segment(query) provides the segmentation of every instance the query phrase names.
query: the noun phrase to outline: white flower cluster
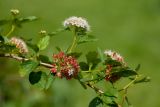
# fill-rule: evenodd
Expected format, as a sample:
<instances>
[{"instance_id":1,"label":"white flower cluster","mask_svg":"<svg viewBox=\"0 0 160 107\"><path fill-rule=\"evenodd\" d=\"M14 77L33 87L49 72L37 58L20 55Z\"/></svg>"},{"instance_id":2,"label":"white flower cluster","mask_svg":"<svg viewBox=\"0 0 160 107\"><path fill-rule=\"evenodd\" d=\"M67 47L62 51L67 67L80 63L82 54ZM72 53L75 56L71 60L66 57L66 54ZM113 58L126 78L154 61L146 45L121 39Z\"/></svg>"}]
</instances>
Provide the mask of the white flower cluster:
<instances>
[{"instance_id":1,"label":"white flower cluster","mask_svg":"<svg viewBox=\"0 0 160 107\"><path fill-rule=\"evenodd\" d=\"M13 36L10 40L10 43L14 44L19 50L20 53L28 53L28 49L24 41L21 39L14 37Z\"/></svg>"},{"instance_id":2,"label":"white flower cluster","mask_svg":"<svg viewBox=\"0 0 160 107\"><path fill-rule=\"evenodd\" d=\"M103 53L106 55L110 57L114 60L118 61L119 62L124 62L123 57L119 54L110 50L107 50Z\"/></svg>"},{"instance_id":3,"label":"white flower cluster","mask_svg":"<svg viewBox=\"0 0 160 107\"><path fill-rule=\"evenodd\" d=\"M74 26L83 28L87 31L91 30L90 29L90 27L88 23L84 18L80 17L73 16L67 19L63 22L64 27L68 28L70 26Z\"/></svg>"}]
</instances>

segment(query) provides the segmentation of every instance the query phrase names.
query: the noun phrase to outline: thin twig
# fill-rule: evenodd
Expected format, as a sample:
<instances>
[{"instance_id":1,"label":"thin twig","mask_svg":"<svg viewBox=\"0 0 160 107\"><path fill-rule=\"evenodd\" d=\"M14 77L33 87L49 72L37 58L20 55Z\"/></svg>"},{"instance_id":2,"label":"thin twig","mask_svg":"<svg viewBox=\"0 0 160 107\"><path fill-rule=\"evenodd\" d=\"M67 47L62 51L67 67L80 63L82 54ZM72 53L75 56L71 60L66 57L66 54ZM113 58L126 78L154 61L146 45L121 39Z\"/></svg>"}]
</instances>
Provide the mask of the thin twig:
<instances>
[{"instance_id":1,"label":"thin twig","mask_svg":"<svg viewBox=\"0 0 160 107\"><path fill-rule=\"evenodd\" d=\"M11 54L0 54L0 57L5 57L14 59L18 61L22 61L21 62L30 60L31 59L24 58ZM53 66L53 65L48 63L40 62L40 65L48 68L52 68Z\"/></svg>"},{"instance_id":2,"label":"thin twig","mask_svg":"<svg viewBox=\"0 0 160 107\"><path fill-rule=\"evenodd\" d=\"M100 89L94 86L89 83L86 85L93 89L96 90L94 91L100 94L105 94L103 93L105 92Z\"/></svg>"}]
</instances>

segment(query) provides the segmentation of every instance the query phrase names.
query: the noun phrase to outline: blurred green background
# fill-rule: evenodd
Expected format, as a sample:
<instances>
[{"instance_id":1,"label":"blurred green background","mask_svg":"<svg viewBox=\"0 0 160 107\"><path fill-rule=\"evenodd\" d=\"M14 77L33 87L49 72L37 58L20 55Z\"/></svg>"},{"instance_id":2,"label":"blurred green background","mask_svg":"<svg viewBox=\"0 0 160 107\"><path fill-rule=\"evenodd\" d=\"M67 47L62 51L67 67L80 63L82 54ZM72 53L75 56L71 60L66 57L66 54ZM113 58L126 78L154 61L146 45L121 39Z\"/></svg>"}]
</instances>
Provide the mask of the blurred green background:
<instances>
[{"instance_id":1,"label":"blurred green background","mask_svg":"<svg viewBox=\"0 0 160 107\"><path fill-rule=\"evenodd\" d=\"M96 50L97 46L103 49L111 49L121 53L122 56L125 56L125 61L128 62L131 67L135 67L139 62L142 66L140 71L142 74L149 75L152 79L151 83L144 84L140 84L135 87L132 87L129 91L129 98L134 107L160 107L160 103L159 98L160 94L159 90L160 90L160 42L160 0L0 0L0 19L9 18L10 16L10 9L15 8L19 9L21 13L21 16L25 16L34 15L39 17L40 19L37 21L25 24L22 29L18 29L15 33L16 36L21 36L27 38L33 37L36 41L38 37L38 33L42 28L50 32L62 27L63 20L71 16L81 16L86 18L91 26L92 34L96 36L100 40L95 43L89 43L86 45L81 45L77 50L82 50L85 52L92 50ZM6 59L4 58L0 58L0 107L69 107L87 107L89 102L96 94L90 89L84 90L77 81L72 80L68 81L56 79L52 86L49 90L45 91L41 91L38 89L31 86L30 85L27 79L20 78L18 72L18 67L19 63L15 61ZM49 48L43 53L51 56L54 51L54 46L59 46L64 49L66 48L66 45L70 43L72 38L69 33L63 33L53 38Z\"/></svg>"}]
</instances>

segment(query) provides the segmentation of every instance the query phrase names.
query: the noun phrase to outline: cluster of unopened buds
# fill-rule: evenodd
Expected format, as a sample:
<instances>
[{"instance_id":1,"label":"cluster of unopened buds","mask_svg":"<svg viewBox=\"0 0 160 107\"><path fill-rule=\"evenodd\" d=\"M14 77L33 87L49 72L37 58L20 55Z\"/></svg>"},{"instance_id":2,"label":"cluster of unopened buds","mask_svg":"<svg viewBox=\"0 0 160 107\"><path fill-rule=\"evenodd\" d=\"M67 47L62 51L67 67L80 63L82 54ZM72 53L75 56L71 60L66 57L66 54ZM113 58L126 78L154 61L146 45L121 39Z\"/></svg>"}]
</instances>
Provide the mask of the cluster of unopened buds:
<instances>
[{"instance_id":1,"label":"cluster of unopened buds","mask_svg":"<svg viewBox=\"0 0 160 107\"><path fill-rule=\"evenodd\" d=\"M28 49L26 44L25 43L22 39L16 37L12 37L10 40L10 43L16 46L17 49L19 49L19 53L23 54L24 53L28 53Z\"/></svg>"},{"instance_id":2,"label":"cluster of unopened buds","mask_svg":"<svg viewBox=\"0 0 160 107\"><path fill-rule=\"evenodd\" d=\"M54 54L53 57L53 68L51 68L51 73L56 76L60 78L66 77L65 78L67 79L76 78L78 74L79 70L79 65L77 61L74 57L70 56L68 56L63 52L59 52L58 54Z\"/></svg>"},{"instance_id":3,"label":"cluster of unopened buds","mask_svg":"<svg viewBox=\"0 0 160 107\"><path fill-rule=\"evenodd\" d=\"M106 67L106 78L104 78L108 81L112 82L113 83L120 79L120 76L119 76L115 74L111 73L112 71L113 66L109 64L107 64ZM123 57L119 54L110 50L106 51L103 53L108 57L109 57L113 60L119 62L123 64L125 64L124 61Z\"/></svg>"},{"instance_id":4,"label":"cluster of unopened buds","mask_svg":"<svg viewBox=\"0 0 160 107\"><path fill-rule=\"evenodd\" d=\"M111 58L111 59L116 61L119 62L124 63L123 57L119 54L110 50L107 50L103 53L106 55Z\"/></svg>"}]
</instances>

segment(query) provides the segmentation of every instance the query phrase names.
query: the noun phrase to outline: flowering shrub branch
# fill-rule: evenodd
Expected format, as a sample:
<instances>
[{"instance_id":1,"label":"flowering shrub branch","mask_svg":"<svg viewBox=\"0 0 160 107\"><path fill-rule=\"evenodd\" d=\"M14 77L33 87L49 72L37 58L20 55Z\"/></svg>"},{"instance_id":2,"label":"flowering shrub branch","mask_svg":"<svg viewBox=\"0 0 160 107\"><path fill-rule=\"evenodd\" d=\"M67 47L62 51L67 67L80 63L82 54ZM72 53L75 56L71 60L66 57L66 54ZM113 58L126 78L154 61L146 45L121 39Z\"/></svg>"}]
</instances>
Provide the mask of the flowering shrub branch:
<instances>
[{"instance_id":1,"label":"flowering shrub branch","mask_svg":"<svg viewBox=\"0 0 160 107\"><path fill-rule=\"evenodd\" d=\"M86 19L79 17L74 16L67 19L63 22L64 28L55 32L48 33L43 30L39 33L42 35L38 43L34 43L30 40L27 40L23 38L16 37L12 34L16 28L20 28L24 22L28 22L33 21L38 18L34 16L25 17L25 18L19 16L19 10L15 9L11 10L13 18L9 20L0 20L0 27L6 24L11 24L11 28L8 33L0 32L0 57L5 57L14 59L21 62L19 72L21 76L29 76L29 82L33 85L38 86L42 89L48 89L52 83L55 78L66 78L66 80L75 79L86 89L89 87L94 90L98 95L89 103L89 107L97 107L101 105L108 107L122 107L125 105L125 101L130 107L130 103L128 100L127 93L129 88L133 85L144 82L150 82L150 77L140 75L137 71L139 70L140 66L139 64L135 69L131 69L127 64L122 56L116 52L109 50L103 52L99 47L97 51L89 52L86 56L86 61L79 61L78 58L84 53L79 53L74 51L79 44L83 44L87 42L93 42L97 40L94 36L89 35L90 27ZM51 37L61 31L71 31L73 34L73 42L68 47L65 51L57 47L58 53L54 53L52 57L52 62L47 55L40 55L40 51L45 50L48 46ZM119 89L117 88L115 82L119 81L120 83L122 78L127 79L131 82ZM103 86L97 85L102 82L104 82L104 85L110 86L108 90ZM123 95L119 94L123 91Z\"/></svg>"}]
</instances>

